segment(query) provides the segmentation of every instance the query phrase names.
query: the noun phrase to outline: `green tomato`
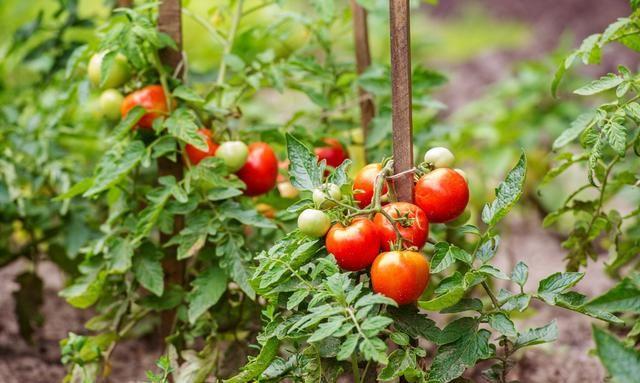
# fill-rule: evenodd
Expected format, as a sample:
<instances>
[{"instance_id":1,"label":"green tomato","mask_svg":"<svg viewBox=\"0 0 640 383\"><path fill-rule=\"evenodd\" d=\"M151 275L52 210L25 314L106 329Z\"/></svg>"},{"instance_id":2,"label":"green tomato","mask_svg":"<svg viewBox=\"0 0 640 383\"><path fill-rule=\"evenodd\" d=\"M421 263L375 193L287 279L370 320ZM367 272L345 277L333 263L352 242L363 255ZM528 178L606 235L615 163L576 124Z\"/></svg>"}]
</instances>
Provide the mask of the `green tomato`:
<instances>
[{"instance_id":1,"label":"green tomato","mask_svg":"<svg viewBox=\"0 0 640 383\"><path fill-rule=\"evenodd\" d=\"M336 205L334 202L327 199L327 196L332 199L337 201L341 200L342 196L341 190L336 184L329 183L319 188L313 190L312 196L315 206L322 208L330 208Z\"/></svg>"},{"instance_id":2,"label":"green tomato","mask_svg":"<svg viewBox=\"0 0 640 383\"><path fill-rule=\"evenodd\" d=\"M117 90L113 89L106 89L100 96L99 101L101 110L103 115L110 119L115 120L119 119L121 115L121 106L124 98L122 94Z\"/></svg>"},{"instance_id":3,"label":"green tomato","mask_svg":"<svg viewBox=\"0 0 640 383\"><path fill-rule=\"evenodd\" d=\"M128 80L130 75L128 62L126 57L118 52L107 71L107 77L101 87L101 68L105 52L101 52L93 55L90 60L88 68L88 75L91 82L94 86L105 89L108 88L116 88L124 84Z\"/></svg>"},{"instance_id":4,"label":"green tomato","mask_svg":"<svg viewBox=\"0 0 640 383\"><path fill-rule=\"evenodd\" d=\"M424 161L432 165L436 168L448 168L452 166L454 162L455 158L451 151L449 149L442 147L435 147L430 149L426 152L424 157Z\"/></svg>"},{"instance_id":5,"label":"green tomato","mask_svg":"<svg viewBox=\"0 0 640 383\"><path fill-rule=\"evenodd\" d=\"M305 209L299 216L297 222L298 227L301 232L306 235L314 238L318 238L324 236L331 226L331 222L327 214L317 209Z\"/></svg>"},{"instance_id":6,"label":"green tomato","mask_svg":"<svg viewBox=\"0 0 640 383\"><path fill-rule=\"evenodd\" d=\"M241 169L244 165L246 163L249 152L248 146L244 143L240 141L229 141L221 144L215 152L215 156L224 160L227 167L230 172L235 172Z\"/></svg>"}]
</instances>

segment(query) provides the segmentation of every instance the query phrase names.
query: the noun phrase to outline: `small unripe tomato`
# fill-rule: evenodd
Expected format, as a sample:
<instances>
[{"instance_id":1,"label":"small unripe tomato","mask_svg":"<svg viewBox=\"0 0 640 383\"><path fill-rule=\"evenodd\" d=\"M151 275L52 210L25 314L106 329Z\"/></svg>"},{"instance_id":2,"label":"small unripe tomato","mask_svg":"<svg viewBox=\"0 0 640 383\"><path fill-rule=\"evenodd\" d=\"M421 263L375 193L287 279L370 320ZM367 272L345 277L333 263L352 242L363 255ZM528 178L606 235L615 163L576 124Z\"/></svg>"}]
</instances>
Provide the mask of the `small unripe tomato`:
<instances>
[{"instance_id":1,"label":"small unripe tomato","mask_svg":"<svg viewBox=\"0 0 640 383\"><path fill-rule=\"evenodd\" d=\"M341 201L342 195L340 188L336 185L332 183L327 183L327 184L313 190L312 198L316 207L321 208L330 208L336 205L333 201L327 199L327 197L337 201Z\"/></svg>"},{"instance_id":2,"label":"small unripe tomato","mask_svg":"<svg viewBox=\"0 0 640 383\"><path fill-rule=\"evenodd\" d=\"M429 221L433 223L444 223L453 220L463 213L469 201L469 191L467 183L461 175L452 169L446 168L438 168L422 176L415 185L414 196L415 204L424 210Z\"/></svg>"},{"instance_id":3,"label":"small unripe tomato","mask_svg":"<svg viewBox=\"0 0 640 383\"><path fill-rule=\"evenodd\" d=\"M246 163L249 152L248 146L244 143L240 141L228 141L220 144L215 154L216 157L223 159L230 173L238 171Z\"/></svg>"},{"instance_id":4,"label":"small unripe tomato","mask_svg":"<svg viewBox=\"0 0 640 383\"><path fill-rule=\"evenodd\" d=\"M272 148L267 144L263 142L256 142L248 146L249 153L245 165L235 174L247 185L244 194L248 196L255 196L266 193L275 187L278 174L278 160Z\"/></svg>"},{"instance_id":5,"label":"small unripe tomato","mask_svg":"<svg viewBox=\"0 0 640 383\"><path fill-rule=\"evenodd\" d=\"M291 199L295 198L299 195L299 191L288 181L282 181L277 184L277 187L280 194L283 198Z\"/></svg>"},{"instance_id":6,"label":"small unripe tomato","mask_svg":"<svg viewBox=\"0 0 640 383\"><path fill-rule=\"evenodd\" d=\"M327 214L317 209L305 209L299 216L297 222L298 227L301 232L309 237L318 238L325 235L331 226L331 222Z\"/></svg>"},{"instance_id":7,"label":"small unripe tomato","mask_svg":"<svg viewBox=\"0 0 640 383\"><path fill-rule=\"evenodd\" d=\"M429 272L429 264L425 256L418 252L406 251L394 251L382 253L376 258L371 268L371 279L373 290L377 293L384 295L394 300L399 305L403 305L412 303L419 299L427 286L430 278Z\"/></svg>"},{"instance_id":8,"label":"small unripe tomato","mask_svg":"<svg viewBox=\"0 0 640 383\"><path fill-rule=\"evenodd\" d=\"M120 116L120 109L124 98L122 94L117 90L113 89L107 89L100 94L99 102L102 114L108 118L114 120L118 119Z\"/></svg>"},{"instance_id":9,"label":"small unripe tomato","mask_svg":"<svg viewBox=\"0 0 640 383\"><path fill-rule=\"evenodd\" d=\"M376 178L382 169L382 165L379 163L374 163L365 166L356 174L352 188L355 200L358 201L360 208L364 208L370 204L373 197ZM387 192L386 182L383 186L382 195Z\"/></svg>"},{"instance_id":10,"label":"small unripe tomato","mask_svg":"<svg viewBox=\"0 0 640 383\"><path fill-rule=\"evenodd\" d=\"M448 168L452 166L455 160L453 153L449 149L442 147L435 147L430 149L426 152L424 157L424 161L432 165L436 168Z\"/></svg>"},{"instance_id":11,"label":"small unripe tomato","mask_svg":"<svg viewBox=\"0 0 640 383\"><path fill-rule=\"evenodd\" d=\"M380 239L375 225L369 220L365 218L357 218L349 225L345 227L339 222L333 225L327 234L325 242L327 251L334 256L339 266L344 269L350 271L355 271L364 269L370 266L379 252L380 248Z\"/></svg>"},{"instance_id":12,"label":"small unripe tomato","mask_svg":"<svg viewBox=\"0 0 640 383\"><path fill-rule=\"evenodd\" d=\"M219 147L219 145L214 142L212 138L212 132L208 129L203 128L198 130L198 134L204 138L208 149L205 151L203 151L190 144L185 145L185 150L191 164L196 165L205 158L214 156Z\"/></svg>"},{"instance_id":13,"label":"small unripe tomato","mask_svg":"<svg viewBox=\"0 0 640 383\"><path fill-rule=\"evenodd\" d=\"M107 72L107 76L101 88L116 88L124 84L129 78L129 67L127 59L124 55L118 53L114 58ZM106 52L101 52L93 55L89 61L88 70L89 79L94 86L100 87L101 79L101 68L104 56L105 56Z\"/></svg>"},{"instance_id":14,"label":"small unripe tomato","mask_svg":"<svg viewBox=\"0 0 640 383\"><path fill-rule=\"evenodd\" d=\"M324 138L322 141L327 144L327 146L319 147L315 148L314 151L318 158L318 161L326 160L326 164L331 167L336 168L341 165L343 161L349 158L349 157L347 152L340 142L340 141L334 138Z\"/></svg>"},{"instance_id":15,"label":"small unripe tomato","mask_svg":"<svg viewBox=\"0 0 640 383\"><path fill-rule=\"evenodd\" d=\"M395 219L397 228L404 240L403 247L414 247L421 249L426 242L429 231L429 226L427 217L424 211L414 204L403 202L394 202L381 207L391 218ZM381 213L377 213L374 218L373 222L377 226L381 239L381 248L386 251L391 250L391 245L397 241L397 237L392 223Z\"/></svg>"},{"instance_id":16,"label":"small unripe tomato","mask_svg":"<svg viewBox=\"0 0 640 383\"><path fill-rule=\"evenodd\" d=\"M166 101L164 90L161 85L150 85L133 92L126 96L121 106L121 114L124 119L128 113L128 112L136 106L142 106L147 112L137 123L138 127L146 129L152 129L154 120L159 117L167 115L169 110Z\"/></svg>"}]
</instances>

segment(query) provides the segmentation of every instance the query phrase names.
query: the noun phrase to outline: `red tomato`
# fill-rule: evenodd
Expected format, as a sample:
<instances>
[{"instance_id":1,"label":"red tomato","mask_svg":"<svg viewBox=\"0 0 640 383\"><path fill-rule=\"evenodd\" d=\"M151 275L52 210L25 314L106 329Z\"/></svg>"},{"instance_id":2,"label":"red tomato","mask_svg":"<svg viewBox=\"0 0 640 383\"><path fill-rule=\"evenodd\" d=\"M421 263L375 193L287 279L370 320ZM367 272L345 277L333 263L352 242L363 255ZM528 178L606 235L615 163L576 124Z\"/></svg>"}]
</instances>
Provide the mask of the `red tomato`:
<instances>
[{"instance_id":1,"label":"red tomato","mask_svg":"<svg viewBox=\"0 0 640 383\"><path fill-rule=\"evenodd\" d=\"M357 218L349 225L345 227L341 223L337 223L332 226L326 236L326 247L329 252L334 255L339 266L345 270L354 271L364 269L370 266L379 252L380 246L380 239L375 225L369 220L365 218Z\"/></svg>"},{"instance_id":2,"label":"red tomato","mask_svg":"<svg viewBox=\"0 0 640 383\"><path fill-rule=\"evenodd\" d=\"M457 172L449 168L438 168L422 176L418 181L415 187L414 196L414 200L416 204L425 211L429 222L442 223L453 220L463 213L469 200L469 191L467 183L464 178Z\"/></svg>"},{"instance_id":3,"label":"red tomato","mask_svg":"<svg viewBox=\"0 0 640 383\"><path fill-rule=\"evenodd\" d=\"M315 148L314 151L318 158L318 161L325 160L327 165L336 168L341 165L343 161L349 158L348 154L340 142L340 141L334 138L325 138L321 140L326 143L328 146L319 147Z\"/></svg>"},{"instance_id":4,"label":"red tomato","mask_svg":"<svg viewBox=\"0 0 640 383\"><path fill-rule=\"evenodd\" d=\"M236 173L241 180L247 185L244 194L250 196L255 196L266 193L272 189L275 185L278 174L278 161L274 152L270 146L263 142L258 142L248 145L249 153L245 165Z\"/></svg>"},{"instance_id":5,"label":"red tomato","mask_svg":"<svg viewBox=\"0 0 640 383\"><path fill-rule=\"evenodd\" d=\"M423 210L414 204L403 202L393 202L381 208L390 216L396 220L396 225L402 236L405 240L402 246L409 247L413 246L419 249L423 247L428 237L429 227L427 216ZM392 244L396 242L397 238L392 223L382 213L377 213L374 218L373 222L377 226L379 234L381 238L381 246L383 250L389 251Z\"/></svg>"},{"instance_id":6,"label":"red tomato","mask_svg":"<svg viewBox=\"0 0 640 383\"><path fill-rule=\"evenodd\" d=\"M185 150L188 156L189 160L191 164L196 165L205 158L214 156L219 145L212 140L212 134L210 130L205 128L198 130L198 134L205 138L208 148L205 152L189 144L185 145Z\"/></svg>"},{"instance_id":7,"label":"red tomato","mask_svg":"<svg viewBox=\"0 0 640 383\"><path fill-rule=\"evenodd\" d=\"M384 295L394 300L400 305L412 303L418 299L427 286L429 281L429 264L425 256L417 252L404 250L406 251L394 251L381 253L375 260L371 268L371 279L374 291Z\"/></svg>"},{"instance_id":8,"label":"red tomato","mask_svg":"<svg viewBox=\"0 0 640 383\"><path fill-rule=\"evenodd\" d=\"M364 208L371 203L373 197L376 177L382 169L382 165L378 163L373 163L366 166L359 171L355 177L352 189L354 193L354 199L358 201L360 208ZM382 194L387 192L386 182L383 187Z\"/></svg>"},{"instance_id":9,"label":"red tomato","mask_svg":"<svg viewBox=\"0 0 640 383\"><path fill-rule=\"evenodd\" d=\"M131 93L124 98L121 107L121 114L124 119L128 112L136 106L140 106L147 110L147 112L138 122L137 126L146 129L151 129L153 125L153 121L157 118L168 114L168 109L165 96L164 91L161 85L150 85Z\"/></svg>"}]
</instances>

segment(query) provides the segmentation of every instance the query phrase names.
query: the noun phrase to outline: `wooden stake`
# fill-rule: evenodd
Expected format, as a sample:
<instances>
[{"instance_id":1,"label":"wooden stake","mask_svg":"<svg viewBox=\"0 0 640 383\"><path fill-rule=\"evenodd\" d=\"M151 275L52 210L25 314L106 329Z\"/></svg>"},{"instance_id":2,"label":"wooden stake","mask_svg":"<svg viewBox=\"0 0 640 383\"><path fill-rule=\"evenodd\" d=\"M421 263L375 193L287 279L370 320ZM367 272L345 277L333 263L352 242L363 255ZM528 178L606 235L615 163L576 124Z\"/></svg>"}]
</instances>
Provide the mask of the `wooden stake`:
<instances>
[{"instance_id":1,"label":"wooden stake","mask_svg":"<svg viewBox=\"0 0 640 383\"><path fill-rule=\"evenodd\" d=\"M392 115L394 170L397 173L413 168L412 117L411 71L410 50L410 23L409 0L389 0L390 5L391 61L392 89ZM409 173L395 180L395 187L398 199L407 202L413 202L413 174Z\"/></svg>"},{"instance_id":2,"label":"wooden stake","mask_svg":"<svg viewBox=\"0 0 640 383\"><path fill-rule=\"evenodd\" d=\"M182 57L182 35L181 12L181 0L163 0L159 6L158 30L168 34L176 43L179 50L165 49L159 53L163 64L177 69ZM177 246L165 247L165 256L163 260L163 268L165 272L165 290L171 284L183 285L185 273L185 263L177 260ZM157 162L159 177L171 175L178 180L182 179L183 175L182 161L179 154L176 163L164 157L160 157ZM176 314L175 310L162 312L161 319L160 334L163 339L172 333ZM160 239L161 243L165 243L184 228L184 216L175 215L173 233L169 235L161 234Z\"/></svg>"},{"instance_id":3,"label":"wooden stake","mask_svg":"<svg viewBox=\"0 0 640 383\"><path fill-rule=\"evenodd\" d=\"M354 43L356 56L356 66L358 74L362 74L371 64L371 58L369 44L367 18L367 11L362 6L358 4L356 0L350 0L353 18ZM364 139L366 140L368 127L375 114L374 106L371 94L359 87L361 123L362 130Z\"/></svg>"},{"instance_id":4,"label":"wooden stake","mask_svg":"<svg viewBox=\"0 0 640 383\"><path fill-rule=\"evenodd\" d=\"M133 3L133 0L117 0L117 6L121 8L128 8L132 7Z\"/></svg>"}]
</instances>

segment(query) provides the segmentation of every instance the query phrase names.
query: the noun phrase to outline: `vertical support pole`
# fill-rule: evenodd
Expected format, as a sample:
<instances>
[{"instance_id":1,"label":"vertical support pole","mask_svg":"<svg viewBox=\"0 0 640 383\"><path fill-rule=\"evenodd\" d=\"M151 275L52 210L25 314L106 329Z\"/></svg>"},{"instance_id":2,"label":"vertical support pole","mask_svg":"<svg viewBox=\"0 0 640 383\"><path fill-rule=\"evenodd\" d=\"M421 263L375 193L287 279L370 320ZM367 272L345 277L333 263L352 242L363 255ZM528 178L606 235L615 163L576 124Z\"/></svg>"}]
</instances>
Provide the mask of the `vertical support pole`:
<instances>
[{"instance_id":1,"label":"vertical support pole","mask_svg":"<svg viewBox=\"0 0 640 383\"><path fill-rule=\"evenodd\" d=\"M392 91L392 117L393 139L394 172L398 173L413 168L412 117L411 69L410 54L410 23L409 0L390 0L390 32ZM395 180L395 187L398 200L409 202L413 201L413 174L408 173Z\"/></svg>"},{"instance_id":2,"label":"vertical support pole","mask_svg":"<svg viewBox=\"0 0 640 383\"><path fill-rule=\"evenodd\" d=\"M353 20L354 42L356 57L356 68L359 75L363 73L371 64L371 58L369 44L367 17L367 11L362 6L358 4L356 0L350 0ZM362 88L359 88L361 126L364 138L366 139L368 127L375 114L374 104L370 94Z\"/></svg>"},{"instance_id":3,"label":"vertical support pole","mask_svg":"<svg viewBox=\"0 0 640 383\"><path fill-rule=\"evenodd\" d=\"M128 8L132 7L133 3L133 0L117 0L117 7L122 8Z\"/></svg>"},{"instance_id":4,"label":"vertical support pole","mask_svg":"<svg viewBox=\"0 0 640 383\"><path fill-rule=\"evenodd\" d=\"M160 52L160 57L164 65L168 66L174 69L178 67L182 56L182 34L181 11L181 0L164 0L159 4L158 29L169 35L176 43L178 51L167 48ZM177 260L177 246L172 246L165 249L165 256L163 262L163 268L165 272L165 286L172 284L182 285L184 280L185 270L185 263ZM183 175L182 162L179 155L175 163L164 157L160 157L157 162L159 177L172 175L178 180L182 179ZM160 334L163 339L172 333L176 314L175 310L164 311L161 316ZM184 216L175 215L173 231L172 235L161 234L160 240L163 244L184 228Z\"/></svg>"}]
</instances>

